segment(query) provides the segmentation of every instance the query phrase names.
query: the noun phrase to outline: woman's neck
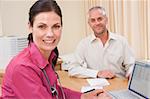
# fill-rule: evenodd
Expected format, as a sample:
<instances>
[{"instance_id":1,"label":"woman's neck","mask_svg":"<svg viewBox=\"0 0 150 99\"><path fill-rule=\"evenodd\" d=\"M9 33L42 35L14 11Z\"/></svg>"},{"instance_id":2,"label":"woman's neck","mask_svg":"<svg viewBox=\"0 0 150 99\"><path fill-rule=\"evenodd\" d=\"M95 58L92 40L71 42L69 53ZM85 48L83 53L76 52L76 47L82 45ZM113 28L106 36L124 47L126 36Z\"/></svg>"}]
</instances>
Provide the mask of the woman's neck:
<instances>
[{"instance_id":1,"label":"woman's neck","mask_svg":"<svg viewBox=\"0 0 150 99\"><path fill-rule=\"evenodd\" d=\"M41 51L42 54L44 58L48 61L51 51Z\"/></svg>"}]
</instances>

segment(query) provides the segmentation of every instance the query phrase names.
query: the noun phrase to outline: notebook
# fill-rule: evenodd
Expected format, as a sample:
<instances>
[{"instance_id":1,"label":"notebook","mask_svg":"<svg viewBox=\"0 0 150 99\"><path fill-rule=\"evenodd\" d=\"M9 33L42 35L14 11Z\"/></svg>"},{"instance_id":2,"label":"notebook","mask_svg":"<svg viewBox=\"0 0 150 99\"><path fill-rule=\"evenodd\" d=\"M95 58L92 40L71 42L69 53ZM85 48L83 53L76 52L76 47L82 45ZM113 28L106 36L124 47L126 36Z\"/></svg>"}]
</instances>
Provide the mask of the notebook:
<instances>
[{"instance_id":1,"label":"notebook","mask_svg":"<svg viewBox=\"0 0 150 99\"><path fill-rule=\"evenodd\" d=\"M110 94L113 98L114 99L150 99L150 63L145 61L136 61L134 67L131 77L128 84L128 88L127 90L113 91L109 92Z\"/></svg>"}]
</instances>

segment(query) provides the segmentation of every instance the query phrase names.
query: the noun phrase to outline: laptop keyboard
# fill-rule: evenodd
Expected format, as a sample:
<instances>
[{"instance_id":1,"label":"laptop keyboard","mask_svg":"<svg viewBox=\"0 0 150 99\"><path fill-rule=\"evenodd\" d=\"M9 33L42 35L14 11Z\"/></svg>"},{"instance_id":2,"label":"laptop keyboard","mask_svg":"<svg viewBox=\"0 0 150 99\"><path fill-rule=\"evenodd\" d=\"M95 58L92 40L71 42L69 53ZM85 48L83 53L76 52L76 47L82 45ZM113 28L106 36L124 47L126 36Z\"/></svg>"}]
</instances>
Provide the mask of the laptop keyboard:
<instances>
[{"instance_id":1,"label":"laptop keyboard","mask_svg":"<svg viewBox=\"0 0 150 99\"><path fill-rule=\"evenodd\" d=\"M139 98L128 91L126 90L122 90L120 91L114 91L108 92L113 98L114 99L141 99Z\"/></svg>"}]
</instances>

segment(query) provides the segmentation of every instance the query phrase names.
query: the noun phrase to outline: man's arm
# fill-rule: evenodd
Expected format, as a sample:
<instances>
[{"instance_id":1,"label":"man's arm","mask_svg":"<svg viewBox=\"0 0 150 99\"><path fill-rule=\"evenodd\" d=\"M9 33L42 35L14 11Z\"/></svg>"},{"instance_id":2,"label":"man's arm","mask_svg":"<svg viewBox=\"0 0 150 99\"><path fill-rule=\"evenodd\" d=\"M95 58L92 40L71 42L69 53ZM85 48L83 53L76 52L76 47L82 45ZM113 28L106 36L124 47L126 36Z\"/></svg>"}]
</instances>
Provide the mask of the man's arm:
<instances>
[{"instance_id":1,"label":"man's arm","mask_svg":"<svg viewBox=\"0 0 150 99\"><path fill-rule=\"evenodd\" d=\"M77 47L76 52L75 50L74 56L75 60L72 62L71 63L68 70L69 71L69 75L72 76L74 76L82 78L86 78L90 77L94 78L97 77L98 70L96 70L88 68L87 64L85 60L86 60L85 54L85 50L86 52L88 45L87 47L87 42L82 40Z\"/></svg>"},{"instance_id":2,"label":"man's arm","mask_svg":"<svg viewBox=\"0 0 150 99\"><path fill-rule=\"evenodd\" d=\"M129 78L129 77L131 74L132 73L135 62L135 58L131 49L126 39L125 38L125 42L124 45L125 43L124 48L124 62L123 63L126 73L125 77Z\"/></svg>"},{"instance_id":3,"label":"man's arm","mask_svg":"<svg viewBox=\"0 0 150 99\"><path fill-rule=\"evenodd\" d=\"M70 74L68 75L77 77L82 78L90 78L88 77L96 78L98 73L98 71L97 70L89 69L86 67L79 66L81 65L79 64L74 63L69 67L69 71L68 69L69 73Z\"/></svg>"}]
</instances>

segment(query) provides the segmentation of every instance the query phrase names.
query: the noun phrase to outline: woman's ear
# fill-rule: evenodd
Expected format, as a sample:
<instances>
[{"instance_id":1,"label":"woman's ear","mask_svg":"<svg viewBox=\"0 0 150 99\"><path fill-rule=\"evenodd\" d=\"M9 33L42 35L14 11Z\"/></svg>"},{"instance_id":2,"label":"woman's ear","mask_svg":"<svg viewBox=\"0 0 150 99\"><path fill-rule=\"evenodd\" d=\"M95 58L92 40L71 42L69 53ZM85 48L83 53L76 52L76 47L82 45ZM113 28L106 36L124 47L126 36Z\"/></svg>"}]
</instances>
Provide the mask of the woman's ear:
<instances>
[{"instance_id":1,"label":"woman's ear","mask_svg":"<svg viewBox=\"0 0 150 99\"><path fill-rule=\"evenodd\" d=\"M32 33L33 29L33 27L29 21L28 24L29 32Z\"/></svg>"}]
</instances>

